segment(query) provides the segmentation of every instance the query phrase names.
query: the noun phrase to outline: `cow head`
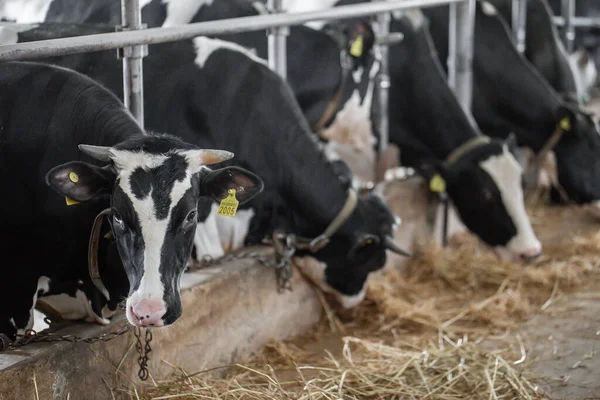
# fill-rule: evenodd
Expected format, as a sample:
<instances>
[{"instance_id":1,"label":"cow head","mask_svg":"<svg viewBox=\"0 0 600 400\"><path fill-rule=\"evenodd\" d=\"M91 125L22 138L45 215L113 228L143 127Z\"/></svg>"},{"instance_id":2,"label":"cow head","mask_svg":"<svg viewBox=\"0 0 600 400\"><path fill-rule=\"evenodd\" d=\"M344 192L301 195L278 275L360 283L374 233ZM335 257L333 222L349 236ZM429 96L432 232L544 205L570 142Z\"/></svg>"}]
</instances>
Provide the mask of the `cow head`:
<instances>
[{"instance_id":1,"label":"cow head","mask_svg":"<svg viewBox=\"0 0 600 400\"><path fill-rule=\"evenodd\" d=\"M73 161L53 168L47 175L46 182L60 194L78 202L85 202L109 193L113 231L121 259L130 284L129 294L126 303L126 315L129 322L136 326L165 326L173 323L181 316L182 310L179 292L179 282L191 252L197 221L199 201L204 195L220 201L227 197L229 189L236 189L238 202L242 203L249 200L262 190L262 181L255 175L245 170L233 166L212 171L205 166L231 159L233 154L225 151L199 149L183 142L178 138L166 135L134 137L112 147L80 145L80 151L109 165L99 167L80 161Z\"/></svg>"},{"instance_id":2,"label":"cow head","mask_svg":"<svg viewBox=\"0 0 600 400\"><path fill-rule=\"evenodd\" d=\"M438 185L442 181L446 191L465 226L493 249L500 258L522 262L534 259L541 254L541 245L532 228L525 209L522 182L523 170L513 154L516 149L515 137L511 135L505 142L495 139L464 154L451 164L443 162L425 164L420 168L423 174L430 183L430 188L435 191L445 189Z\"/></svg>"},{"instance_id":3,"label":"cow head","mask_svg":"<svg viewBox=\"0 0 600 400\"><path fill-rule=\"evenodd\" d=\"M369 193L364 197L360 198L355 209L350 217L325 247L313 254L307 251L298 251L294 260L295 265L324 291L335 295L342 306L346 308L351 308L356 306L363 300L366 293L366 284L370 274L382 268L387 260L386 251L390 250L401 255L410 256L406 252L398 248L393 242L393 232L399 226L400 221L377 194Z\"/></svg>"},{"instance_id":4,"label":"cow head","mask_svg":"<svg viewBox=\"0 0 600 400\"><path fill-rule=\"evenodd\" d=\"M600 131L597 117L591 114L586 113L574 105L568 104L560 107L556 115L556 121L554 130L555 134L560 131L561 135L553 150L555 155L558 181L570 201L580 204L586 204L590 203L597 204L600 200L600 154ZM554 200L564 200L554 190Z\"/></svg>"},{"instance_id":5,"label":"cow head","mask_svg":"<svg viewBox=\"0 0 600 400\"><path fill-rule=\"evenodd\" d=\"M355 67L361 65L366 66L375 42L375 34L370 24L364 20L361 20L344 25L344 34L347 39L347 45L346 50L355 62Z\"/></svg>"}]
</instances>

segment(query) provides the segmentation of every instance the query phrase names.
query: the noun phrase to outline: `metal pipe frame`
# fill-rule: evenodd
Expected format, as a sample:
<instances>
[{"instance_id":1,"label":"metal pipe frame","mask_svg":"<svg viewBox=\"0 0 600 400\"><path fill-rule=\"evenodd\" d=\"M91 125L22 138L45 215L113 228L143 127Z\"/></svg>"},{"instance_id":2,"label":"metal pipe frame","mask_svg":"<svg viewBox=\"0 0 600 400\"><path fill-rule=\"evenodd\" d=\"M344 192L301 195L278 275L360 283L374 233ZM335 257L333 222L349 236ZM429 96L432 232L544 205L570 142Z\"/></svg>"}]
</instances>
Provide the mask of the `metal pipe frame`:
<instances>
[{"instance_id":1,"label":"metal pipe frame","mask_svg":"<svg viewBox=\"0 0 600 400\"><path fill-rule=\"evenodd\" d=\"M457 4L449 4L449 20L448 43L448 57L447 61L448 73L448 84L452 90L456 91L456 80L457 68L456 64L457 52Z\"/></svg>"},{"instance_id":2,"label":"metal pipe frame","mask_svg":"<svg viewBox=\"0 0 600 400\"><path fill-rule=\"evenodd\" d=\"M450 5L449 22L449 30L448 34L449 38L448 67L448 84L454 91L463 109L467 115L471 115L472 93L472 64L474 49L474 35L475 15L476 5L475 0L465 0L464 2Z\"/></svg>"},{"instance_id":3,"label":"metal pipe frame","mask_svg":"<svg viewBox=\"0 0 600 400\"><path fill-rule=\"evenodd\" d=\"M271 28L268 33L268 63L269 67L285 79L287 76L287 37L289 34L289 26L283 26L279 27ZM271 13L284 13L283 0L268 0L267 6Z\"/></svg>"},{"instance_id":4,"label":"metal pipe frame","mask_svg":"<svg viewBox=\"0 0 600 400\"><path fill-rule=\"evenodd\" d=\"M564 25L562 31L563 41L566 49L568 53L572 53L573 51L575 36L575 27L573 24L573 18L575 15L575 0L562 0L561 5L561 11L564 21Z\"/></svg>"},{"instance_id":5,"label":"metal pipe frame","mask_svg":"<svg viewBox=\"0 0 600 400\"><path fill-rule=\"evenodd\" d=\"M512 23L513 39L515 43L516 48L520 53L524 53L526 46L526 26L527 0L512 0Z\"/></svg>"},{"instance_id":6,"label":"metal pipe frame","mask_svg":"<svg viewBox=\"0 0 600 400\"><path fill-rule=\"evenodd\" d=\"M600 28L600 18L580 17L573 16L571 19L571 23L573 27L578 28L576 27L595 28ZM565 24L565 18L561 16L554 16L553 21L556 26L563 27Z\"/></svg>"},{"instance_id":7,"label":"metal pipe frame","mask_svg":"<svg viewBox=\"0 0 600 400\"><path fill-rule=\"evenodd\" d=\"M118 53L119 57L123 58L123 98L124 104L130 111L143 129L144 125L144 108L143 85L143 59L147 54L147 46L142 44L124 48ZM116 28L121 31L129 30L137 30L145 28L141 22L141 10L139 4L139 0L121 0L122 26Z\"/></svg>"},{"instance_id":8,"label":"metal pipe frame","mask_svg":"<svg viewBox=\"0 0 600 400\"><path fill-rule=\"evenodd\" d=\"M178 41L205 35L222 35L262 30L287 26L298 25L315 20L341 20L374 15L382 13L413 8L424 8L460 2L465 0L398 0L387 2L365 3L338 7L321 11L297 13L284 13L237 18L189 24L180 26L156 28L80 36L23 43L4 45L0 45L0 61L6 61L43 58L57 56L114 49L144 44L144 45Z\"/></svg>"},{"instance_id":9,"label":"metal pipe frame","mask_svg":"<svg viewBox=\"0 0 600 400\"><path fill-rule=\"evenodd\" d=\"M378 150L381 154L387 149L389 141L389 89L391 85L391 79L389 73L389 47L384 44L376 46L379 54L380 62L380 67L378 77L380 112L380 117L378 122L379 138ZM377 37L390 37L390 27L391 17L390 13L382 13L377 15L376 24L377 22ZM383 0L372 0L374 2Z\"/></svg>"}]
</instances>

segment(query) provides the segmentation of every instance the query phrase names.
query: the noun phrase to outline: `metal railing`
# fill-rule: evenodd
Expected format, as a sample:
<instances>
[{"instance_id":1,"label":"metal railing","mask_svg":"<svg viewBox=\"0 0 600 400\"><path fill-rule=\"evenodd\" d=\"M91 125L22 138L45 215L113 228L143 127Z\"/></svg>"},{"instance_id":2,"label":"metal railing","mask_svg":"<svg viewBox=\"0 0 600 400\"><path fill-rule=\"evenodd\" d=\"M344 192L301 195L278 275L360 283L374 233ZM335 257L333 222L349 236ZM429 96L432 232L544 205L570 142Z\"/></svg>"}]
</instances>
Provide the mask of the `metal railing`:
<instances>
[{"instance_id":1,"label":"metal railing","mask_svg":"<svg viewBox=\"0 0 600 400\"><path fill-rule=\"evenodd\" d=\"M450 46L453 50L449 56L448 63L451 73L450 83L464 108L470 114L472 83L471 62L473 55L473 40L475 0L413 0L381 1L336 7L320 11L296 13L283 13L281 0L267 0L272 14L194 23L179 26L145 29L142 24L139 0L121 0L123 27L117 27L118 32L97 34L4 45L0 45L0 61L26 60L114 49L120 49L119 53L123 59L124 103L143 127L144 118L143 99L143 74L142 59L147 53L147 45L184 40L200 36L223 35L262 30L269 30L269 66L285 78L287 72L286 55L286 38L290 27L312 21L327 20L339 20L388 14L394 11L430 7L448 4L454 9L451 25ZM379 122L382 128L380 150L384 150L387 145L387 92L390 78L385 76L379 82L384 92L381 98L386 104L382 104L382 118ZM379 17L379 26L389 24L389 17ZM379 30L386 33L390 28L385 26Z\"/></svg>"}]
</instances>

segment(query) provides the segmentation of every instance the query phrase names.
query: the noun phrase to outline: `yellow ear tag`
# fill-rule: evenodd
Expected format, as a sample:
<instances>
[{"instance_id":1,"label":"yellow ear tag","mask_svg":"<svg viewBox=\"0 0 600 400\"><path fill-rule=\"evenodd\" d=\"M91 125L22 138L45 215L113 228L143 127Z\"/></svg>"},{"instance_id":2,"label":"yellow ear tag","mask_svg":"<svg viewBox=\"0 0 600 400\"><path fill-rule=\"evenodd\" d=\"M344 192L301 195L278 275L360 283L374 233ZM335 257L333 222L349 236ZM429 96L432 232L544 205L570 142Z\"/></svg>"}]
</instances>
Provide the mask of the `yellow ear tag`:
<instances>
[{"instance_id":1,"label":"yellow ear tag","mask_svg":"<svg viewBox=\"0 0 600 400\"><path fill-rule=\"evenodd\" d=\"M559 125L562 130L566 132L570 131L571 130L571 126L569 117L565 117L560 121Z\"/></svg>"},{"instance_id":2,"label":"yellow ear tag","mask_svg":"<svg viewBox=\"0 0 600 400\"><path fill-rule=\"evenodd\" d=\"M70 182L77 183L79 181L79 177L78 174L72 171L72 172L69 173L69 179L72 181Z\"/></svg>"},{"instance_id":3,"label":"yellow ear tag","mask_svg":"<svg viewBox=\"0 0 600 400\"><path fill-rule=\"evenodd\" d=\"M79 204L79 202L72 199L68 197L65 197L66 204L69 206Z\"/></svg>"},{"instance_id":4,"label":"yellow ear tag","mask_svg":"<svg viewBox=\"0 0 600 400\"><path fill-rule=\"evenodd\" d=\"M429 186L431 191L434 192L440 193L445 191L446 189L446 183L444 179L438 174L435 174L430 181Z\"/></svg>"},{"instance_id":5,"label":"yellow ear tag","mask_svg":"<svg viewBox=\"0 0 600 400\"><path fill-rule=\"evenodd\" d=\"M350 50L350 54L355 57L359 57L362 56L363 52L363 37L362 35L358 35L351 45Z\"/></svg>"},{"instance_id":6,"label":"yellow ear tag","mask_svg":"<svg viewBox=\"0 0 600 400\"><path fill-rule=\"evenodd\" d=\"M228 216L232 217L236 215L236 213L239 203L235 196L237 191L234 189L229 189L227 197L221 201L217 214L224 216Z\"/></svg>"}]
</instances>

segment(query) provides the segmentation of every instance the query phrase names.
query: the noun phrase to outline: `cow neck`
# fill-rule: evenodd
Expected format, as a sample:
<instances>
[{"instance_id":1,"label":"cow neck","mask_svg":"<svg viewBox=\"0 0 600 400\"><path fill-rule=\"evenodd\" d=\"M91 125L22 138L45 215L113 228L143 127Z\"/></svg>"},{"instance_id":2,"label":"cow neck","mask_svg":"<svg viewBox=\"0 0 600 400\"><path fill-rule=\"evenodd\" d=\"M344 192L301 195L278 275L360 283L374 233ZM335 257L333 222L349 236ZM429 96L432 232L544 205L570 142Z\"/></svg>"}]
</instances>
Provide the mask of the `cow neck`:
<instances>
[{"instance_id":1,"label":"cow neck","mask_svg":"<svg viewBox=\"0 0 600 400\"><path fill-rule=\"evenodd\" d=\"M474 68L477 82L494 82L491 86L486 89L488 98L493 97L493 101L496 105L494 113L498 113L498 119L508 122L508 128L515 133L518 138L519 142L538 152L552 134L556 125L555 115L561 104L560 97L534 67L517 51L512 42L508 25L498 16L485 16L478 6L475 28L475 49L476 55ZM499 134L506 135L510 132L497 132ZM498 62L501 56L502 62Z\"/></svg>"},{"instance_id":2,"label":"cow neck","mask_svg":"<svg viewBox=\"0 0 600 400\"><path fill-rule=\"evenodd\" d=\"M391 68L392 79L400 84L392 83L392 90L400 91L394 98L405 98L403 108L405 124L412 133L411 140L420 140L433 156L440 160L446 159L452 152L470 140L481 134L478 128L472 125L457 99L447 83L447 78L436 52L426 23L419 28L413 29L407 20L394 20L392 27L404 33L404 41L391 51L392 55L392 64ZM391 114L396 110L390 110Z\"/></svg>"}]
</instances>

